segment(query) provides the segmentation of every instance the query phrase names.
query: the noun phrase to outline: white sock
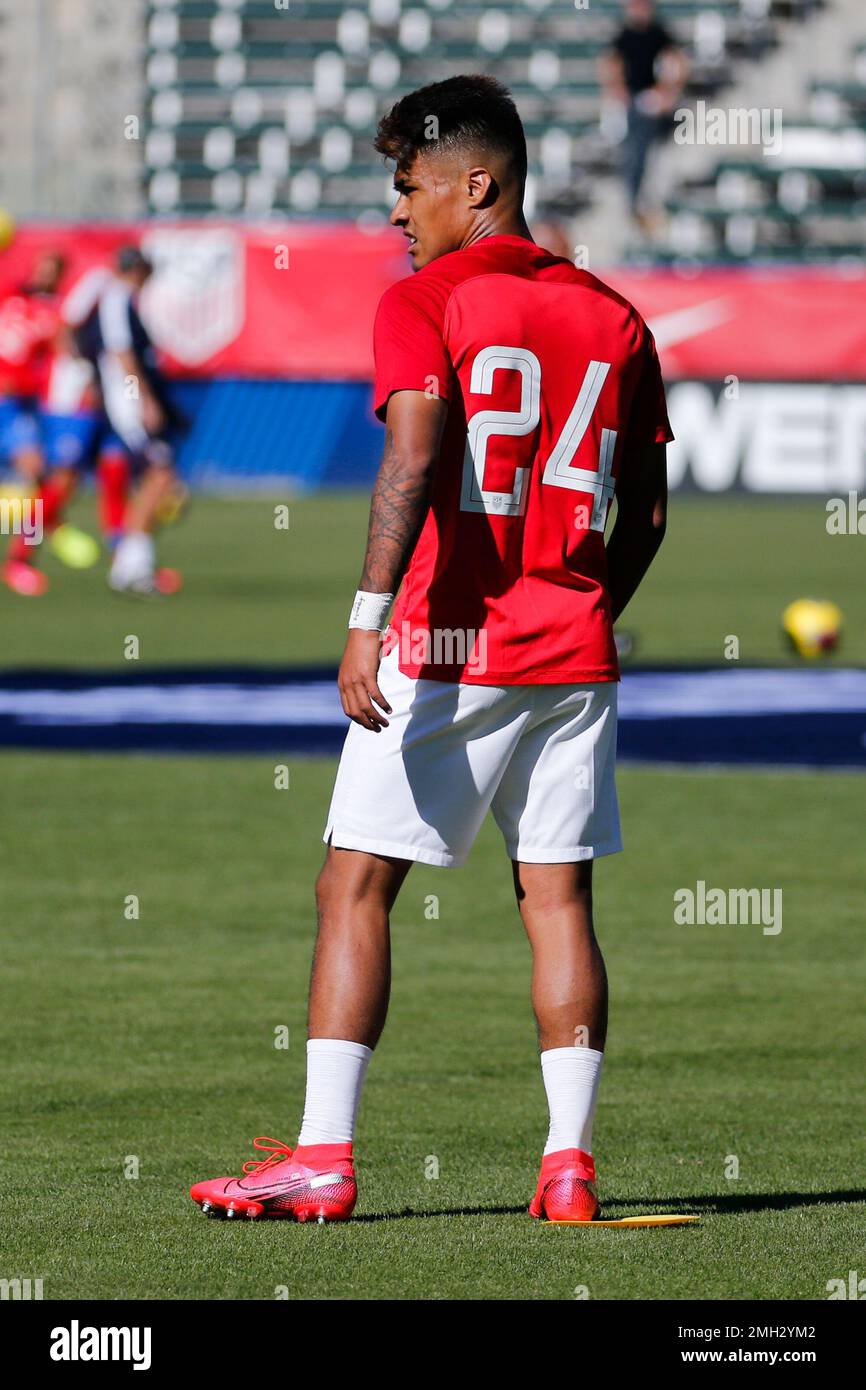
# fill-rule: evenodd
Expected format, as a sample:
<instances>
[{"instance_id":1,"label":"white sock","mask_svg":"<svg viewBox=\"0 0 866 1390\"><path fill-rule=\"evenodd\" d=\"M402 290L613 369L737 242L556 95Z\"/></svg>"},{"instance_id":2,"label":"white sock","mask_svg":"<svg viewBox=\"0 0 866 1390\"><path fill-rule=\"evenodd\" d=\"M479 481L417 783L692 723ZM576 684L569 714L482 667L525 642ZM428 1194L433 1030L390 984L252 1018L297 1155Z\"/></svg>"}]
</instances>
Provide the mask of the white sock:
<instances>
[{"instance_id":1,"label":"white sock","mask_svg":"<svg viewBox=\"0 0 866 1390\"><path fill-rule=\"evenodd\" d=\"M141 582L149 578L153 573L155 562L155 549L153 537L149 534L142 532L130 532L123 537L117 546L112 565L112 574L117 581L123 583Z\"/></svg>"},{"instance_id":2,"label":"white sock","mask_svg":"<svg viewBox=\"0 0 866 1390\"><path fill-rule=\"evenodd\" d=\"M347 1040L315 1038L307 1041L307 1076L304 1114L298 1140L298 1145L332 1144L352 1141L362 1086L372 1050L364 1045Z\"/></svg>"},{"instance_id":3,"label":"white sock","mask_svg":"<svg viewBox=\"0 0 866 1390\"><path fill-rule=\"evenodd\" d=\"M571 1148L578 1148L592 1154L592 1128L604 1053L586 1047L570 1046L541 1052L541 1063L550 1116L550 1126L544 1154Z\"/></svg>"}]
</instances>

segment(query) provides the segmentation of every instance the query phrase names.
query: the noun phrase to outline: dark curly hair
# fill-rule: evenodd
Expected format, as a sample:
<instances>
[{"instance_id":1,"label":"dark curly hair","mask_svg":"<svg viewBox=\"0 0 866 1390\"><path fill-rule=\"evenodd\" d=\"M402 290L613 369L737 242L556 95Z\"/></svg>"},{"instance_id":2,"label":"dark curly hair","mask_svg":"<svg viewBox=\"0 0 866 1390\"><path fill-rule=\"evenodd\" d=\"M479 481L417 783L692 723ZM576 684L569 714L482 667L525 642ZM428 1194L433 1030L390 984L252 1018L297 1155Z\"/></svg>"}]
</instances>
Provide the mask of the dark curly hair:
<instances>
[{"instance_id":1,"label":"dark curly hair","mask_svg":"<svg viewBox=\"0 0 866 1390\"><path fill-rule=\"evenodd\" d=\"M407 168L419 153L436 149L447 151L475 147L505 154L510 161L518 183L523 187L528 169L525 133L516 106L507 88L493 77L478 74L453 77L421 88L401 98L379 122L374 147L401 170Z\"/></svg>"}]
</instances>

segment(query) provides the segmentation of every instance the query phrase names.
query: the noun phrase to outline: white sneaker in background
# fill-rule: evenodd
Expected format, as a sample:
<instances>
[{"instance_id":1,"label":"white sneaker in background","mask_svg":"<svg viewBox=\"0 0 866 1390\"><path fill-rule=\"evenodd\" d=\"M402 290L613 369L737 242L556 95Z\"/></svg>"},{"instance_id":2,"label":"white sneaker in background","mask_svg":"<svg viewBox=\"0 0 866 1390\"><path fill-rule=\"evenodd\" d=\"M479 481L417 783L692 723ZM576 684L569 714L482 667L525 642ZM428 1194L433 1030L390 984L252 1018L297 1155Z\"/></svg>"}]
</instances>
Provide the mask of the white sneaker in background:
<instances>
[{"instance_id":1,"label":"white sneaker in background","mask_svg":"<svg viewBox=\"0 0 866 1390\"><path fill-rule=\"evenodd\" d=\"M154 572L155 568L155 549L153 537L144 532L126 534L118 544L108 576L109 586L117 592L126 591L145 594L155 592Z\"/></svg>"}]
</instances>

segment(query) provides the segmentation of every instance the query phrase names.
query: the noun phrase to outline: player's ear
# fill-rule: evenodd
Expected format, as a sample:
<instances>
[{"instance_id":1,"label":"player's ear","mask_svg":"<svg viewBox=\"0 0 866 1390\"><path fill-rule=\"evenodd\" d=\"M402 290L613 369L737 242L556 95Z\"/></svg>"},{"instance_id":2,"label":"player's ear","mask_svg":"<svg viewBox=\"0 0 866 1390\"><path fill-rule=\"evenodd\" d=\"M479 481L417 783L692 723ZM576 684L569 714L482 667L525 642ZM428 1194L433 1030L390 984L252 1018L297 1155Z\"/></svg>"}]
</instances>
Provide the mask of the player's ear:
<instances>
[{"instance_id":1,"label":"player's ear","mask_svg":"<svg viewBox=\"0 0 866 1390\"><path fill-rule=\"evenodd\" d=\"M467 174L467 188L470 204L474 207L480 208L491 205L495 201L499 191L498 186L490 171L479 166L469 170Z\"/></svg>"}]
</instances>

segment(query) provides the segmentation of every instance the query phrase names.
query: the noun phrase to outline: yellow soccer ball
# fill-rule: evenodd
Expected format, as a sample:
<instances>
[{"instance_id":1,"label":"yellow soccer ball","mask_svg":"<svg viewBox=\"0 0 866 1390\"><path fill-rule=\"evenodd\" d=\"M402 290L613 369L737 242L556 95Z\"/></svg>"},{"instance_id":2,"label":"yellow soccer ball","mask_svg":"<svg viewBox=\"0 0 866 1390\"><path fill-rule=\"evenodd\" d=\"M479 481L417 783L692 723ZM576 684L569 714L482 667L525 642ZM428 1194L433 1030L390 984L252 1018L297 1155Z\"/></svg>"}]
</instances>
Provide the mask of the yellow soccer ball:
<instances>
[{"instance_id":1,"label":"yellow soccer ball","mask_svg":"<svg viewBox=\"0 0 866 1390\"><path fill-rule=\"evenodd\" d=\"M843 618L841 610L830 600L800 599L788 605L782 616L783 630L790 644L800 657L806 660L818 659L835 649L839 643Z\"/></svg>"}]
</instances>

